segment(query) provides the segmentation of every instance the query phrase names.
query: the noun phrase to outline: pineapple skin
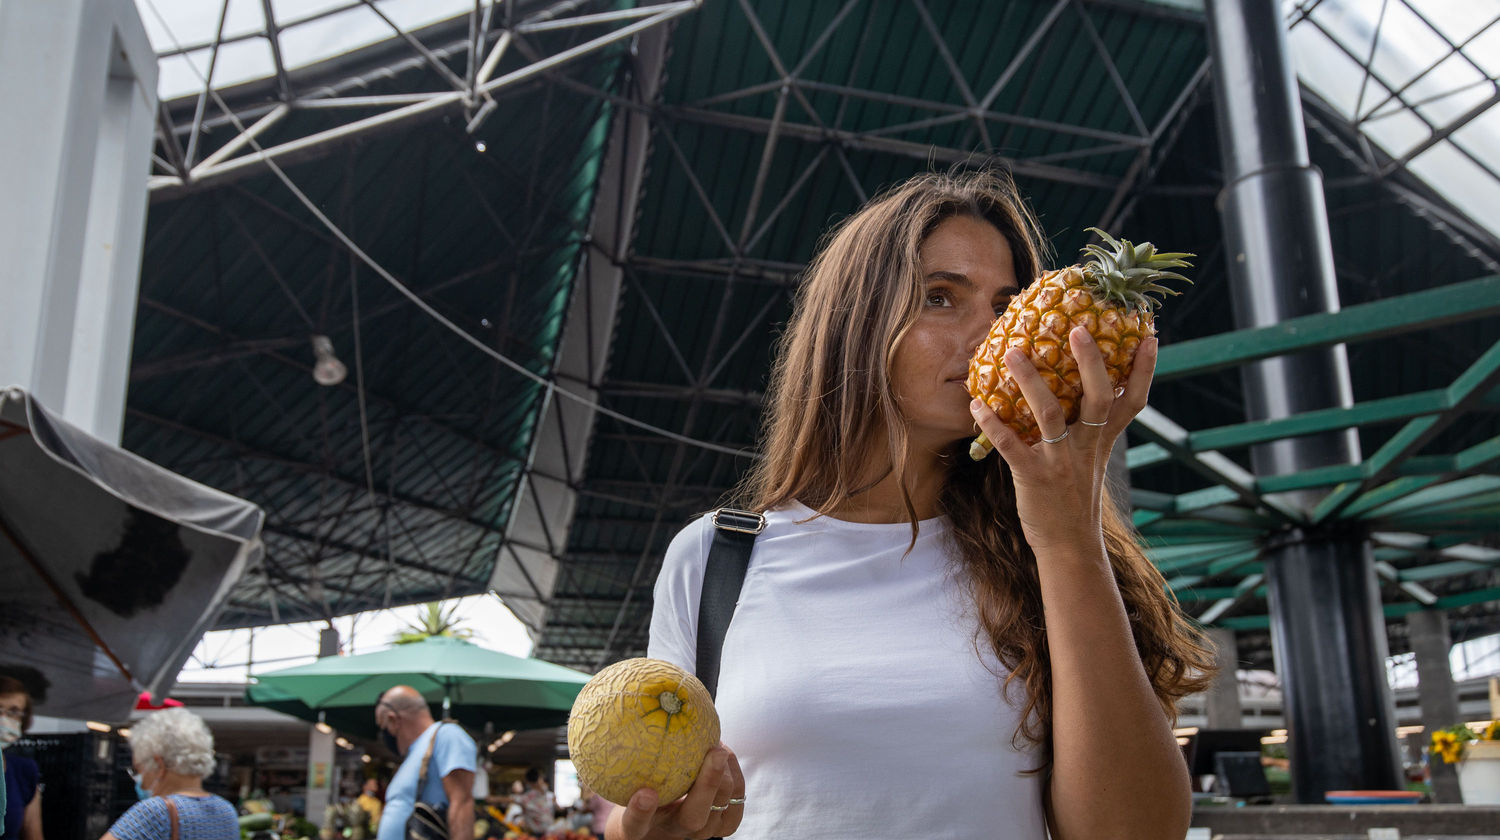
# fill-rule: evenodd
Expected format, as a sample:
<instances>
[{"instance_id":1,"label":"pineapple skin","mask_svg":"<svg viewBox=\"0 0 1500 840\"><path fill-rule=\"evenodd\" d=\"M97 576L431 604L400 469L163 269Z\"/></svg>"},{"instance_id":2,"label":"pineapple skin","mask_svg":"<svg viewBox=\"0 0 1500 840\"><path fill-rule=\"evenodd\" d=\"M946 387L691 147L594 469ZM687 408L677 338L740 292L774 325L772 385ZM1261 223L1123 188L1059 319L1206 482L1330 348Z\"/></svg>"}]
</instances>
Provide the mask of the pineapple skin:
<instances>
[{"instance_id":1,"label":"pineapple skin","mask_svg":"<svg viewBox=\"0 0 1500 840\"><path fill-rule=\"evenodd\" d=\"M1154 317L1149 308L1136 309L1101 301L1085 284L1085 274L1081 266L1073 265L1044 274L1012 300L981 343L970 361L967 387L971 395L987 404L1027 445L1038 443L1043 436L1022 392L1003 362L1004 353L1012 346L1024 350L1051 392L1058 398L1070 426L1080 418L1082 383L1077 363L1069 347L1068 334L1076 326L1085 326L1103 355L1112 389L1120 387L1130 375L1136 350L1142 341L1155 334Z\"/></svg>"}]
</instances>

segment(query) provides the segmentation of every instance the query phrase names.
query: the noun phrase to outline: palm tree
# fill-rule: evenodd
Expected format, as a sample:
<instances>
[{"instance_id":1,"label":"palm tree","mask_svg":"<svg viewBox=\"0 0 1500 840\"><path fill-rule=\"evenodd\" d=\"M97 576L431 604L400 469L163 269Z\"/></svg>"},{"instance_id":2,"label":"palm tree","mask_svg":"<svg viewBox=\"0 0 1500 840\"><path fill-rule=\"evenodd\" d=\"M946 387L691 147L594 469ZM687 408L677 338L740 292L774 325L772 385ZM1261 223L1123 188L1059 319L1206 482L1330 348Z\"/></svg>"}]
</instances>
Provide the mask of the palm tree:
<instances>
[{"instance_id":1,"label":"palm tree","mask_svg":"<svg viewBox=\"0 0 1500 840\"><path fill-rule=\"evenodd\" d=\"M417 621L408 622L405 629L392 637L392 643L398 645L417 643L433 637L445 637L468 640L474 636L475 630L460 626L461 622L455 618L459 603L453 601L446 608L441 601L422 604Z\"/></svg>"}]
</instances>

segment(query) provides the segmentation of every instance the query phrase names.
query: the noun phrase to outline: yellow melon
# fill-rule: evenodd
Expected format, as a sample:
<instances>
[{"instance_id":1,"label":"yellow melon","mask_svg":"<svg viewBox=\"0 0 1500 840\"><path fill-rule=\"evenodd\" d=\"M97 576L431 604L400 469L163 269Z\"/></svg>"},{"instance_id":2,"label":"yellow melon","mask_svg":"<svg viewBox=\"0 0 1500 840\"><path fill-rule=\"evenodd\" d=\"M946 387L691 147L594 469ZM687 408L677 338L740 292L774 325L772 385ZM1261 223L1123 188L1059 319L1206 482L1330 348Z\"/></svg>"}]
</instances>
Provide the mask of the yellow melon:
<instances>
[{"instance_id":1,"label":"yellow melon","mask_svg":"<svg viewBox=\"0 0 1500 840\"><path fill-rule=\"evenodd\" d=\"M638 789L650 787L664 806L688 792L707 752L719 743L720 723L707 690L695 676L668 662L643 657L620 661L598 672L580 691L572 707L568 728L568 747L580 782L615 804L625 805Z\"/></svg>"}]
</instances>

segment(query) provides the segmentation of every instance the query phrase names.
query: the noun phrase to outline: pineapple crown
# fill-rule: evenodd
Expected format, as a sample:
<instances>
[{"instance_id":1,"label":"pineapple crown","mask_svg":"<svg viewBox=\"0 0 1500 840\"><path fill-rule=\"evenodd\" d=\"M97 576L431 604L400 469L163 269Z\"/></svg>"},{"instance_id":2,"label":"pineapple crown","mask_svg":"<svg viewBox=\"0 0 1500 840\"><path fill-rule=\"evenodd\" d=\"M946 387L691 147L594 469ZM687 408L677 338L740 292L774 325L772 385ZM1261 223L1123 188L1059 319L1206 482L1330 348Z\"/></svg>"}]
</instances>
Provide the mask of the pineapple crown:
<instances>
[{"instance_id":1,"label":"pineapple crown","mask_svg":"<svg viewBox=\"0 0 1500 840\"><path fill-rule=\"evenodd\" d=\"M1161 285L1158 280L1172 279L1192 283L1190 279L1168 269L1192 266L1185 259L1196 255L1187 253L1157 253L1151 242L1143 242L1137 245L1125 239L1117 240L1098 228L1089 227L1088 231L1098 235L1109 249L1090 243L1082 251L1092 258L1083 266L1083 273L1091 282L1095 290L1107 299L1131 308L1152 311L1161 301L1157 295L1180 294L1178 290Z\"/></svg>"}]
</instances>

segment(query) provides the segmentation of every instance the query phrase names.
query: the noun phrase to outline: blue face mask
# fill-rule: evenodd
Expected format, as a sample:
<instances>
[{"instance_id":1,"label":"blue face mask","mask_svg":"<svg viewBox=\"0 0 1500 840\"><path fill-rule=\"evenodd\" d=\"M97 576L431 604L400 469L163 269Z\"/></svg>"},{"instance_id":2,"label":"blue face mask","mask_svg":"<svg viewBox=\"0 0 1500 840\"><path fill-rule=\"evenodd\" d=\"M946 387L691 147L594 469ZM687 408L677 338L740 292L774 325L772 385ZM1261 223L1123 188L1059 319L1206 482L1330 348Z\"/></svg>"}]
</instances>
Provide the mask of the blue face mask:
<instances>
[{"instance_id":1,"label":"blue face mask","mask_svg":"<svg viewBox=\"0 0 1500 840\"><path fill-rule=\"evenodd\" d=\"M152 793L143 787L141 783L143 775L130 770L128 774L133 781L136 794L139 800L145 800L152 797Z\"/></svg>"}]
</instances>

